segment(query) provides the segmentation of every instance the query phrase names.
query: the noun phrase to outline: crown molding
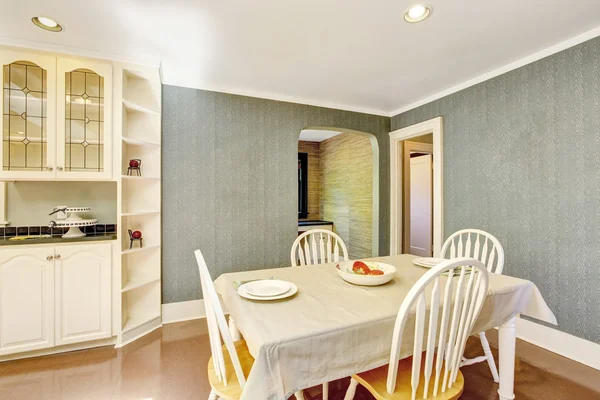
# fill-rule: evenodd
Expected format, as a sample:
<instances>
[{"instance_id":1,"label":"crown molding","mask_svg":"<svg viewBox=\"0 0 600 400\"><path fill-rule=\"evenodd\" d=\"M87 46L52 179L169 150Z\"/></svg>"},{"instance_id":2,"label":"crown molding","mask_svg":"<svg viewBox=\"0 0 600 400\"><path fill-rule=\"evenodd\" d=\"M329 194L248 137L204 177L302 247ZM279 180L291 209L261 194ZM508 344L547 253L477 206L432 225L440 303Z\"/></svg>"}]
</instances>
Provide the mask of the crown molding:
<instances>
[{"instance_id":1,"label":"crown molding","mask_svg":"<svg viewBox=\"0 0 600 400\"><path fill-rule=\"evenodd\" d=\"M422 99L399 108L387 115L393 117L421 106L462 90L493 78L557 53L582 43L600 36L600 27L598 27L558 43L533 54L481 75Z\"/></svg>"},{"instance_id":2,"label":"crown molding","mask_svg":"<svg viewBox=\"0 0 600 400\"><path fill-rule=\"evenodd\" d=\"M16 47L47 52L51 52L83 57L99 59L131 64L146 66L155 68L159 68L160 64L159 60L147 59L138 59L115 54L107 53L86 49L60 45L51 44L42 42L17 39L5 37L0 37L0 45Z\"/></svg>"},{"instance_id":3,"label":"crown molding","mask_svg":"<svg viewBox=\"0 0 600 400\"><path fill-rule=\"evenodd\" d=\"M158 59L140 59L86 49L4 37L0 37L0 45L10 46L42 51L53 52L79 56L154 67L160 69L162 83L170 85L217 92L313 106L387 117L393 117L439 99L506 73L600 36L600 26L563 41L523 58L424 98L391 111L354 106L340 103L323 101L293 96L289 96L249 89L241 89L220 85L194 83L197 77L179 73L170 74L166 73L165 68Z\"/></svg>"},{"instance_id":4,"label":"crown molding","mask_svg":"<svg viewBox=\"0 0 600 400\"><path fill-rule=\"evenodd\" d=\"M163 84L222 93L285 102L340 110L387 117L391 116L389 112L382 110L354 106L340 103L323 101L293 96L289 96L250 89L244 89L220 85L213 85L209 83L198 82L198 78L190 73L186 73L182 70L174 70L162 64L161 69L163 80Z\"/></svg>"}]
</instances>

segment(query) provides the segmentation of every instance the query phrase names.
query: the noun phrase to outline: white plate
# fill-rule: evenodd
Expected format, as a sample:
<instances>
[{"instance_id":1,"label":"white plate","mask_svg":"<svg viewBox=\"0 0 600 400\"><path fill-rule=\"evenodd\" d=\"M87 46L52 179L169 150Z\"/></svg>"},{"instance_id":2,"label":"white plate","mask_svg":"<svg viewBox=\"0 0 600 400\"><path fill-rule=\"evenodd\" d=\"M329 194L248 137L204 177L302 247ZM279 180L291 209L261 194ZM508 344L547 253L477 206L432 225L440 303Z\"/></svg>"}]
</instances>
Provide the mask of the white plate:
<instances>
[{"instance_id":1,"label":"white plate","mask_svg":"<svg viewBox=\"0 0 600 400\"><path fill-rule=\"evenodd\" d=\"M245 285L240 286L238 289L238 294L242 297L252 300L265 301L269 301L283 299L290 297L296 294L298 290L298 288L295 284L291 283L290 284L291 287L289 291L283 294L278 296L266 297L254 296L248 293L244 288Z\"/></svg>"},{"instance_id":2,"label":"white plate","mask_svg":"<svg viewBox=\"0 0 600 400\"><path fill-rule=\"evenodd\" d=\"M442 262L446 261L446 259L440 258L427 257L423 257L421 258L416 258L412 260L413 264L423 267L427 268L431 268L441 263Z\"/></svg>"},{"instance_id":3,"label":"white plate","mask_svg":"<svg viewBox=\"0 0 600 400\"><path fill-rule=\"evenodd\" d=\"M291 284L285 281L279 280L265 279L267 280L261 280L245 283L247 284L242 285L247 293L253 296L262 297L272 297L281 295L287 292L291 289Z\"/></svg>"}]
</instances>

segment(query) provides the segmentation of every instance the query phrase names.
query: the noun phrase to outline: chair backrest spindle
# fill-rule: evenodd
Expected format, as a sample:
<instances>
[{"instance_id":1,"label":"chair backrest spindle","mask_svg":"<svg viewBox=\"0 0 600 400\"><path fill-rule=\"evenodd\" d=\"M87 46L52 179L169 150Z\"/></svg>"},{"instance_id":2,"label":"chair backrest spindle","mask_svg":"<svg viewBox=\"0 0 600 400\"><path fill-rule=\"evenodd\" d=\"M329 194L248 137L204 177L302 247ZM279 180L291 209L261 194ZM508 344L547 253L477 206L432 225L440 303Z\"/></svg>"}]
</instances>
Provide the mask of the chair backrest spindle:
<instances>
[{"instance_id":1,"label":"chair backrest spindle","mask_svg":"<svg viewBox=\"0 0 600 400\"><path fill-rule=\"evenodd\" d=\"M471 257L482 262L487 267L488 271L498 274L502 273L504 265L504 251L502 246L498 239L489 233L476 229L465 229L456 232L446 239L441 251L441 257L451 259L457 257ZM472 247L471 235L475 235L475 241Z\"/></svg>"},{"instance_id":2,"label":"chair backrest spindle","mask_svg":"<svg viewBox=\"0 0 600 400\"><path fill-rule=\"evenodd\" d=\"M226 321L222 307L204 258L200 250L196 250L195 255L198 265L203 295L210 341L212 358L216 374L219 380L227 387L227 373L225 365L225 359L222 348L221 339L222 338L230 357L238 381L241 388L245 385L246 381L238 355Z\"/></svg>"},{"instance_id":3,"label":"chair backrest spindle","mask_svg":"<svg viewBox=\"0 0 600 400\"><path fill-rule=\"evenodd\" d=\"M462 357L467 339L482 308L488 288L489 274L485 265L474 258L462 257L445 261L431 269L412 287L401 306L394 327L387 382L386 388L389 393L394 393L395 389L403 333L405 325L414 307L415 311L415 333L413 349L411 383L413 400L419 395L425 400L430 395L436 396L440 390L444 392L456 382ZM424 353L425 322L428 309L429 308L428 330ZM426 289L432 287L429 307L427 303ZM421 371L424 359L424 384L420 387ZM457 270L461 271L457 277L454 275ZM445 277L447 283L441 284ZM424 391L419 394L419 387ZM453 296L455 282L456 290ZM441 288L445 287L443 295Z\"/></svg>"},{"instance_id":4,"label":"chair backrest spindle","mask_svg":"<svg viewBox=\"0 0 600 400\"><path fill-rule=\"evenodd\" d=\"M300 265L300 266L320 264L340 261L340 250L344 261L348 261L348 252L346 246L343 241L338 235L331 231L322 229L315 229L304 232L294 241L291 251L291 264L294 266Z\"/></svg>"}]
</instances>

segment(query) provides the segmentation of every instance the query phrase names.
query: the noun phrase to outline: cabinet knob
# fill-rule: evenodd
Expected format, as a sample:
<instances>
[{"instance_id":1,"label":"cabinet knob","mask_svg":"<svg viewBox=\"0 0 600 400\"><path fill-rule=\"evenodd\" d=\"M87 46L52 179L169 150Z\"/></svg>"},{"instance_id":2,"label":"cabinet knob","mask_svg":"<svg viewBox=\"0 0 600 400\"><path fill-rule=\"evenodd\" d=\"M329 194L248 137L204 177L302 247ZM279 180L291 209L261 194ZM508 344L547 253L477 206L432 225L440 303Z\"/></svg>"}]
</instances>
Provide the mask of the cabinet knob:
<instances>
[{"instance_id":1,"label":"cabinet knob","mask_svg":"<svg viewBox=\"0 0 600 400\"><path fill-rule=\"evenodd\" d=\"M53 167L49 166L47 168L48 171L53 171Z\"/></svg>"},{"instance_id":2,"label":"cabinet knob","mask_svg":"<svg viewBox=\"0 0 600 400\"><path fill-rule=\"evenodd\" d=\"M55 257L51 255L50 255L45 258L49 261L53 259Z\"/></svg>"},{"instance_id":3,"label":"cabinet knob","mask_svg":"<svg viewBox=\"0 0 600 400\"><path fill-rule=\"evenodd\" d=\"M62 171L63 169L64 168L60 166L58 167L57 168L58 171Z\"/></svg>"},{"instance_id":4,"label":"cabinet knob","mask_svg":"<svg viewBox=\"0 0 600 400\"><path fill-rule=\"evenodd\" d=\"M61 255L59 254L53 257L57 260L61 259Z\"/></svg>"}]
</instances>

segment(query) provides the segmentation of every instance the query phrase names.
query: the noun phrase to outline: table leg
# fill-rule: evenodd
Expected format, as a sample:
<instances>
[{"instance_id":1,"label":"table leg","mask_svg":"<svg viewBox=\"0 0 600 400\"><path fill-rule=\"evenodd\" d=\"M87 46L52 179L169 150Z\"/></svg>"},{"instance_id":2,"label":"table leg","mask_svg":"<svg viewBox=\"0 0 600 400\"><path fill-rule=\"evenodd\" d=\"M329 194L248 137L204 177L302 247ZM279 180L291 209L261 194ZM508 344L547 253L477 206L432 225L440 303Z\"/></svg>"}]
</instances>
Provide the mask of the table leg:
<instances>
[{"instance_id":1,"label":"table leg","mask_svg":"<svg viewBox=\"0 0 600 400\"><path fill-rule=\"evenodd\" d=\"M516 340L516 317L515 316L499 327L499 372L500 378L498 394L499 394L500 400L511 400L515 398L514 391L515 354Z\"/></svg>"},{"instance_id":2,"label":"table leg","mask_svg":"<svg viewBox=\"0 0 600 400\"><path fill-rule=\"evenodd\" d=\"M230 316L228 325L231 337L234 342L237 341L242 340L242 336L239 330L238 329L234 319Z\"/></svg>"},{"instance_id":3,"label":"table leg","mask_svg":"<svg viewBox=\"0 0 600 400\"><path fill-rule=\"evenodd\" d=\"M353 400L355 395L356 390L359 383L353 378L351 378L351 381L344 398L344 400Z\"/></svg>"}]
</instances>

